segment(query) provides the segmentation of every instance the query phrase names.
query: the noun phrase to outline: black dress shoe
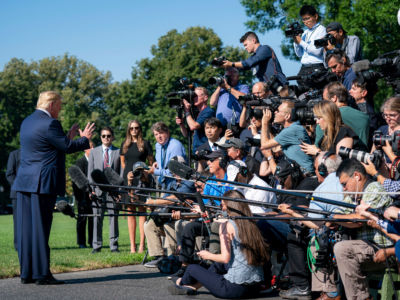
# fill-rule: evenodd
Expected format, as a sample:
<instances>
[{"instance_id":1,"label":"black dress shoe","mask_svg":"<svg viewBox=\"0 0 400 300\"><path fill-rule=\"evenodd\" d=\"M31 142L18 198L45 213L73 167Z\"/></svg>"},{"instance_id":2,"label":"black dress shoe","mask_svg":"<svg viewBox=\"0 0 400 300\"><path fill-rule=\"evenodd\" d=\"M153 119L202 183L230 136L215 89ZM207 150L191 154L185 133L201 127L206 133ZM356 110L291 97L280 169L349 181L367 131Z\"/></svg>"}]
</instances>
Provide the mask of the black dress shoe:
<instances>
[{"instance_id":1,"label":"black dress shoe","mask_svg":"<svg viewBox=\"0 0 400 300\"><path fill-rule=\"evenodd\" d=\"M93 249L91 253L93 254L101 252L101 248L96 248L98 249Z\"/></svg>"},{"instance_id":2,"label":"black dress shoe","mask_svg":"<svg viewBox=\"0 0 400 300\"><path fill-rule=\"evenodd\" d=\"M118 253L120 252L119 249L115 249L111 250L111 252Z\"/></svg>"},{"instance_id":3,"label":"black dress shoe","mask_svg":"<svg viewBox=\"0 0 400 300\"><path fill-rule=\"evenodd\" d=\"M35 280L31 278L21 278L21 283L24 284L30 284L35 282Z\"/></svg>"},{"instance_id":4,"label":"black dress shoe","mask_svg":"<svg viewBox=\"0 0 400 300\"><path fill-rule=\"evenodd\" d=\"M37 280L36 281L36 285L56 285L65 284L65 281L55 279L53 276L50 276L45 278Z\"/></svg>"},{"instance_id":5,"label":"black dress shoe","mask_svg":"<svg viewBox=\"0 0 400 300\"><path fill-rule=\"evenodd\" d=\"M80 244L79 247L80 248L86 248L88 247L84 244Z\"/></svg>"}]
</instances>

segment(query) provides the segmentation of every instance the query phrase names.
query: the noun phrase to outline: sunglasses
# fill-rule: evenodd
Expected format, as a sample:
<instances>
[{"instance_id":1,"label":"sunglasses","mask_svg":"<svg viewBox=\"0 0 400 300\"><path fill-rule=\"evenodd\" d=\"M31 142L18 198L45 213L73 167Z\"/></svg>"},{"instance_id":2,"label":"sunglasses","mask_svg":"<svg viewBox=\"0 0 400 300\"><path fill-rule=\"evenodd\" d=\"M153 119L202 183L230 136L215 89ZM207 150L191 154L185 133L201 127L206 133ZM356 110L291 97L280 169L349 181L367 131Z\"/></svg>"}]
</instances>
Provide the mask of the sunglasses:
<instances>
[{"instance_id":1,"label":"sunglasses","mask_svg":"<svg viewBox=\"0 0 400 300\"><path fill-rule=\"evenodd\" d=\"M133 130L138 130L141 128L139 127L130 127L131 132Z\"/></svg>"},{"instance_id":2,"label":"sunglasses","mask_svg":"<svg viewBox=\"0 0 400 300\"><path fill-rule=\"evenodd\" d=\"M111 138L111 135L101 135L102 138Z\"/></svg>"}]
</instances>

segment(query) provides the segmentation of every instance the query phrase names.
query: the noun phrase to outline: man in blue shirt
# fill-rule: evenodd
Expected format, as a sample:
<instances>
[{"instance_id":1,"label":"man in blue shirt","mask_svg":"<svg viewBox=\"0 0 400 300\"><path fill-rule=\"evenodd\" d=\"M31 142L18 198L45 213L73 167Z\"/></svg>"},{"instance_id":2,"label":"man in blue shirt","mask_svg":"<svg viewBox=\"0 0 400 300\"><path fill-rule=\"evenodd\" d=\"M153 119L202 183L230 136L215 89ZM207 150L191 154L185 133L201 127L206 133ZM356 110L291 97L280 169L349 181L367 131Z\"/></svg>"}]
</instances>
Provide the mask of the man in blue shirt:
<instances>
[{"instance_id":1,"label":"man in blue shirt","mask_svg":"<svg viewBox=\"0 0 400 300\"><path fill-rule=\"evenodd\" d=\"M352 86L352 82L356 79L356 76L350 65L349 59L345 53L340 50L336 49L331 53L326 56L326 63L333 73L336 74L340 82L345 86L348 91L350 91Z\"/></svg>"},{"instance_id":2,"label":"man in blue shirt","mask_svg":"<svg viewBox=\"0 0 400 300\"><path fill-rule=\"evenodd\" d=\"M195 120L193 116L191 110L192 104L187 101L188 100L183 99L186 122L191 132L193 132L193 145L192 152L195 153L198 147L207 141L204 130L204 121L207 119L215 116L215 111L207 105L208 97L208 92L206 88L202 87L197 87L195 90L196 97L193 100L193 104L199 112ZM177 115L176 122L180 127L183 136L187 137L188 135L187 128L182 120Z\"/></svg>"},{"instance_id":3,"label":"man in blue shirt","mask_svg":"<svg viewBox=\"0 0 400 300\"><path fill-rule=\"evenodd\" d=\"M307 27L301 36L294 36L294 50L296 55L301 58L301 68L298 74L299 76L308 75L314 72L325 68L323 62L323 48L316 48L314 44L315 40L323 38L326 34L326 28L318 22L319 16L315 8L309 5L304 5L300 10L300 15L305 26ZM303 81L299 80L298 83L299 87L307 90L308 88Z\"/></svg>"},{"instance_id":4,"label":"man in blue shirt","mask_svg":"<svg viewBox=\"0 0 400 300\"><path fill-rule=\"evenodd\" d=\"M304 127L299 124L300 123L291 121L291 114L295 104L291 101L282 101L282 103L275 112L274 123L282 124L284 128L277 136L273 137L270 132L270 122L272 118L272 112L269 110L264 110L264 115L262 119L261 140L261 150L264 150L272 148L280 144L285 155L289 160L296 161L301 167L305 173L313 173L314 171L312 157L302 152L299 145L303 142L310 143L310 139Z\"/></svg>"},{"instance_id":5,"label":"man in blue shirt","mask_svg":"<svg viewBox=\"0 0 400 300\"><path fill-rule=\"evenodd\" d=\"M217 107L216 113L216 117L220 120L223 126L227 126L228 123L233 124L239 124L242 107L238 101L239 96L242 96L249 93L249 86L239 83L239 73L237 69L232 67L228 67L225 72L225 78L226 78L222 84L218 86L211 96L210 101L210 106Z\"/></svg>"},{"instance_id":6,"label":"man in blue shirt","mask_svg":"<svg viewBox=\"0 0 400 300\"><path fill-rule=\"evenodd\" d=\"M242 43L248 53L252 54L248 59L238 62L231 62L227 59L221 67L232 67L241 68L246 70L254 68L254 72L253 73L259 81L266 82L270 82L271 76L275 75L282 86L286 85L287 81L285 76L282 71L279 61L274 51L270 46L266 45L261 45L258 36L253 32L249 31L243 35L240 39L240 43Z\"/></svg>"},{"instance_id":7,"label":"man in blue shirt","mask_svg":"<svg viewBox=\"0 0 400 300\"><path fill-rule=\"evenodd\" d=\"M158 181L161 185L163 189L168 189L174 180L173 178L165 177L166 176L172 176L171 172L166 169L169 161L172 157L177 156L181 156L186 159L185 149L184 148L180 141L170 137L170 133L169 129L165 123L161 122L156 122L151 129L155 137L156 141L156 162L145 172L158 176Z\"/></svg>"}]
</instances>

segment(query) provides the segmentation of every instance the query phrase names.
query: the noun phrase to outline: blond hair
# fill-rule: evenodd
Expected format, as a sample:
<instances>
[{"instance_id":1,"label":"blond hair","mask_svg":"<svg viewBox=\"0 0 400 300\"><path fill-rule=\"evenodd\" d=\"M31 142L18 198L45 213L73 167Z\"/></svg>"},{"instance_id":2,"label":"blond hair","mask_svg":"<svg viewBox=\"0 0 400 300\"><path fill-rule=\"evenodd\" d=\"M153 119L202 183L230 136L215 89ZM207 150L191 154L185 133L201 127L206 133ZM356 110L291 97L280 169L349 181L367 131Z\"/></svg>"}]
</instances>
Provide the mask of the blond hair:
<instances>
[{"instance_id":1,"label":"blond hair","mask_svg":"<svg viewBox=\"0 0 400 300\"><path fill-rule=\"evenodd\" d=\"M314 105L313 112L316 117L322 118L327 122L327 127L324 131L324 136L321 145L321 149L325 151L329 150L332 145L333 145L339 131L343 124L339 108L331 101L322 101Z\"/></svg>"},{"instance_id":2,"label":"blond hair","mask_svg":"<svg viewBox=\"0 0 400 300\"><path fill-rule=\"evenodd\" d=\"M36 109L48 109L51 103L57 102L58 101L62 101L62 99L60 95L56 92L52 91L47 91L40 93L37 103Z\"/></svg>"}]
</instances>

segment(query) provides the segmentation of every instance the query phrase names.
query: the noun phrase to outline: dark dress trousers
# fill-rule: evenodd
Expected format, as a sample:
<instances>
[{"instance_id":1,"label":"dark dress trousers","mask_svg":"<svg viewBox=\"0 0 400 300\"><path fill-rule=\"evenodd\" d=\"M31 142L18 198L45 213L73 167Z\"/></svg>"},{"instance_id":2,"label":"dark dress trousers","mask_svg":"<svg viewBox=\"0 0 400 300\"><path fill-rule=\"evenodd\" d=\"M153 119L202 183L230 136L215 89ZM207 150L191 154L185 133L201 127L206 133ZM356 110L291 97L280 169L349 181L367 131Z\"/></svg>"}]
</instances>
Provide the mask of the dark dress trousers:
<instances>
[{"instance_id":1,"label":"dark dress trousers","mask_svg":"<svg viewBox=\"0 0 400 300\"><path fill-rule=\"evenodd\" d=\"M12 151L9 155L7 165L6 176L8 183L12 186L16 176L19 165L20 159L20 150L19 149ZM17 220L16 216L17 212L17 201L16 192L11 189L10 193L10 197L12 201L13 211L13 218L14 240L14 247L16 251L17 249L17 230L16 228Z\"/></svg>"},{"instance_id":2,"label":"dark dress trousers","mask_svg":"<svg viewBox=\"0 0 400 300\"><path fill-rule=\"evenodd\" d=\"M86 224L88 224L88 237L87 241L90 246L92 244L93 228L93 217L89 217L81 216L79 215L86 214L92 214L92 202L89 197L89 193L84 191L80 189L73 183L72 185L78 211L78 215L76 227L77 235L77 245L86 245ZM86 176L88 172L88 160L85 155L78 159L75 164Z\"/></svg>"},{"instance_id":3,"label":"dark dress trousers","mask_svg":"<svg viewBox=\"0 0 400 300\"><path fill-rule=\"evenodd\" d=\"M90 148L88 138L80 138L72 141L65 134L59 121L51 117L42 110L36 110L22 122L20 133L20 165L12 189L17 192L17 230L18 250L21 272L21 278L43 279L50 276L50 250L48 244L52 221L52 215L57 195L65 195L65 153L71 153Z\"/></svg>"}]
</instances>

